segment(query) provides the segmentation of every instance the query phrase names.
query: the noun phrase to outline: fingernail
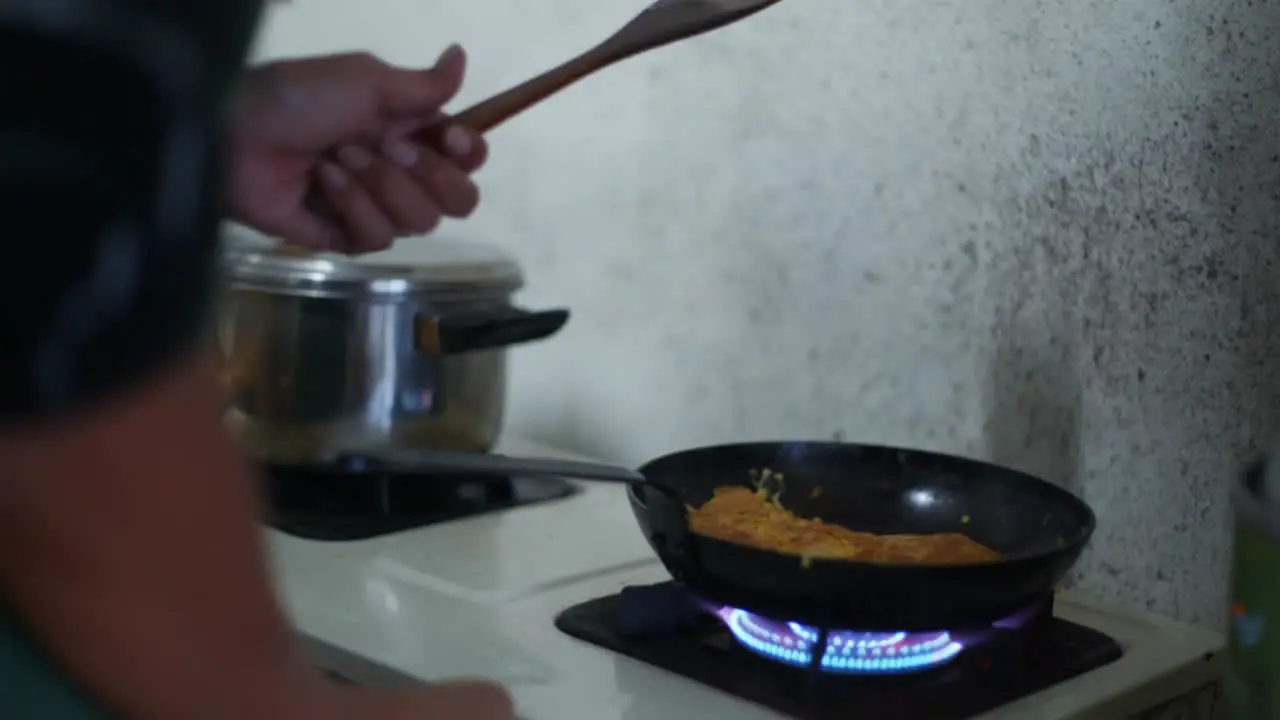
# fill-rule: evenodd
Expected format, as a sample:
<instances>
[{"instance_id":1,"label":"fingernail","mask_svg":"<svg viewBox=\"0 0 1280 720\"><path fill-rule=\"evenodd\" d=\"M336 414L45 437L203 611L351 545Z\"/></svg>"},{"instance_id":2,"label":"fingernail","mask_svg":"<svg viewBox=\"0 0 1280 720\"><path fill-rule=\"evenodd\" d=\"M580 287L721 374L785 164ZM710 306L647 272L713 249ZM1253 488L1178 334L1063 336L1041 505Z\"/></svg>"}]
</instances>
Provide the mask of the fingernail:
<instances>
[{"instance_id":1,"label":"fingernail","mask_svg":"<svg viewBox=\"0 0 1280 720\"><path fill-rule=\"evenodd\" d=\"M464 157L470 154L473 148L473 143L471 133L468 129L455 125L447 129L444 135L443 140L446 150L452 155L456 157Z\"/></svg>"},{"instance_id":2,"label":"fingernail","mask_svg":"<svg viewBox=\"0 0 1280 720\"><path fill-rule=\"evenodd\" d=\"M415 165L419 158L419 151L411 144L401 139L392 139L385 143L383 149L383 153L393 162L404 167L411 167Z\"/></svg>"},{"instance_id":3,"label":"fingernail","mask_svg":"<svg viewBox=\"0 0 1280 720\"><path fill-rule=\"evenodd\" d=\"M320 176L323 181L334 187L344 187L348 182L348 177L346 173L342 168L335 164L330 162L322 162L319 167Z\"/></svg>"},{"instance_id":4,"label":"fingernail","mask_svg":"<svg viewBox=\"0 0 1280 720\"><path fill-rule=\"evenodd\" d=\"M363 148L356 146L345 146L338 151L337 156L340 162L353 172L359 172L369 167L373 160L372 156Z\"/></svg>"},{"instance_id":5,"label":"fingernail","mask_svg":"<svg viewBox=\"0 0 1280 720\"><path fill-rule=\"evenodd\" d=\"M458 43L453 43L448 46L441 54L438 58L435 64L437 66L451 63L456 61L463 52L462 48Z\"/></svg>"},{"instance_id":6,"label":"fingernail","mask_svg":"<svg viewBox=\"0 0 1280 720\"><path fill-rule=\"evenodd\" d=\"M456 168L446 165L440 168L432 177L432 183L433 187L452 195L456 195L474 188L474 183L464 176L460 179Z\"/></svg>"}]
</instances>

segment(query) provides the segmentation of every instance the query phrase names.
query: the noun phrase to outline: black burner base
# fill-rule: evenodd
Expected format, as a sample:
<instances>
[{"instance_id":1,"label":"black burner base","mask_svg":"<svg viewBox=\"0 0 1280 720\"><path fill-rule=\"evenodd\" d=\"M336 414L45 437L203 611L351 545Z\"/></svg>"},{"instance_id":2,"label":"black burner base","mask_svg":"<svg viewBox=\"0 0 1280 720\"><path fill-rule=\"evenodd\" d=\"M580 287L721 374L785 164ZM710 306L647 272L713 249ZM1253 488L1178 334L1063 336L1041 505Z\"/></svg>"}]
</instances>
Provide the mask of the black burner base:
<instances>
[{"instance_id":1,"label":"black burner base","mask_svg":"<svg viewBox=\"0 0 1280 720\"><path fill-rule=\"evenodd\" d=\"M361 469L273 466L266 469L267 524L278 530L304 539L326 541L351 541L372 538L482 514L563 498L576 493L577 487L559 478L517 478L405 473Z\"/></svg>"},{"instance_id":2,"label":"black burner base","mask_svg":"<svg viewBox=\"0 0 1280 720\"><path fill-rule=\"evenodd\" d=\"M1100 632L1051 616L1051 601L1037 622L967 650L942 667L900 675L812 675L807 670L771 662L742 647L718 618L707 613L671 582L649 588L636 588L569 608L556 617L556 628L573 637L663 669L800 720L846 720L851 717L920 718L931 720L958 720L981 714L1120 659L1124 651L1115 641ZM637 603L631 590L643 590L644 603Z\"/></svg>"}]
</instances>

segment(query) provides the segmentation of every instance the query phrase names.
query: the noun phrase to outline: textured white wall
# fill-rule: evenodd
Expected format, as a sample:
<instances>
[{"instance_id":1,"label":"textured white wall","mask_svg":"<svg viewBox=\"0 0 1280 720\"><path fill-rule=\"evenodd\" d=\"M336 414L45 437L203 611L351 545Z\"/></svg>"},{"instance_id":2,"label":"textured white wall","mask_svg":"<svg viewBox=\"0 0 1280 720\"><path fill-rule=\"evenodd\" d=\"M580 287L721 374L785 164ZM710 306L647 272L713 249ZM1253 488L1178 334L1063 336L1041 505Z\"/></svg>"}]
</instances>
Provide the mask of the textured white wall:
<instances>
[{"instance_id":1,"label":"textured white wall","mask_svg":"<svg viewBox=\"0 0 1280 720\"><path fill-rule=\"evenodd\" d=\"M1280 6L1258 0L789 0L747 23L612 69L493 133L493 162L482 176L485 204L477 218L445 232L503 245L528 265L530 305L570 305L576 316L561 338L517 352L511 430L631 462L686 446L733 439L830 438L907 444L985 457L1039 473L1083 493L1098 511L1100 527L1079 584L1099 596L1207 623L1221 620L1229 533L1228 480L1272 425L1278 392L1274 323L1280 171ZM643 2L575 0L452 2L413 0L299 0L273 14L261 40L264 56L366 47L397 61L426 63L453 39L471 49L474 69L463 103L504 88L594 43L631 16ZM425 241L410 241L393 253L411 259Z\"/></svg>"}]
</instances>

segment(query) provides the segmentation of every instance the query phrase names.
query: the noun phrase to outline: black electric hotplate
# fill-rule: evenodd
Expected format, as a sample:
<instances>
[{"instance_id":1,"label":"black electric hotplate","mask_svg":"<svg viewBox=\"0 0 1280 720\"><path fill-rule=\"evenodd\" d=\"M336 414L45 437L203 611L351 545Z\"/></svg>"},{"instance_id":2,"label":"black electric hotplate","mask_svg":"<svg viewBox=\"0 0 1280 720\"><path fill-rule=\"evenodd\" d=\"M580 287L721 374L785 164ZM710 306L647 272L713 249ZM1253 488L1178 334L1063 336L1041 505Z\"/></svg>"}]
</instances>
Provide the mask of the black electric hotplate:
<instances>
[{"instance_id":1,"label":"black electric hotplate","mask_svg":"<svg viewBox=\"0 0 1280 720\"><path fill-rule=\"evenodd\" d=\"M567 497L577 491L576 487L563 479L441 474L383 470L373 463L347 463L340 465L291 466L270 464L264 468L268 525L285 533L306 539L328 541L348 541L366 539L459 519Z\"/></svg>"}]
</instances>

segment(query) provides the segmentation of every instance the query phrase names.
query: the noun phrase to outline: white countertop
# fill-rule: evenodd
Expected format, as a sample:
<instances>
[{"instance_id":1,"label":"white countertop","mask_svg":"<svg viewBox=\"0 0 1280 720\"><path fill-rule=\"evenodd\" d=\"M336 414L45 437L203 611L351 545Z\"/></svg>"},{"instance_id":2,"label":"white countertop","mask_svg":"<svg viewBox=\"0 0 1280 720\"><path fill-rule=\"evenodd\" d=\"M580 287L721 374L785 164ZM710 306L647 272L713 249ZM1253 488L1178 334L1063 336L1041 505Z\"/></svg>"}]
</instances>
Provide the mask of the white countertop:
<instances>
[{"instance_id":1,"label":"white countertop","mask_svg":"<svg viewBox=\"0 0 1280 720\"><path fill-rule=\"evenodd\" d=\"M638 531L621 486L587 483L576 497L358 542L314 542L268 531L279 588L296 624L321 665L362 684L391 684L468 676L495 679L510 688L521 716L530 720L668 720L699 715L738 720L779 720L779 714L566 636L554 627L553 618L566 607L614 592L627 585L656 583L669 578ZM1065 594L1058 599L1056 614L1112 635L1127 651L1119 661L983 716L989 718L1117 717L1145 710L1176 694L1212 682L1221 672L1222 636L1155 616L1114 611L1086 605ZM510 439L498 449L507 455L573 455Z\"/></svg>"}]
</instances>

